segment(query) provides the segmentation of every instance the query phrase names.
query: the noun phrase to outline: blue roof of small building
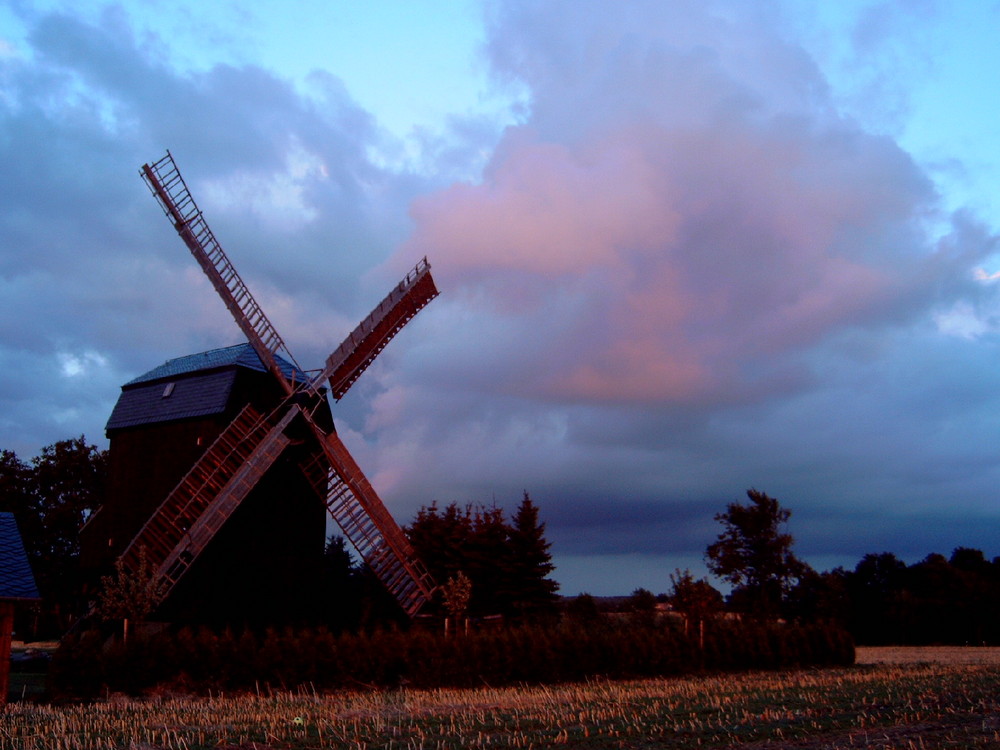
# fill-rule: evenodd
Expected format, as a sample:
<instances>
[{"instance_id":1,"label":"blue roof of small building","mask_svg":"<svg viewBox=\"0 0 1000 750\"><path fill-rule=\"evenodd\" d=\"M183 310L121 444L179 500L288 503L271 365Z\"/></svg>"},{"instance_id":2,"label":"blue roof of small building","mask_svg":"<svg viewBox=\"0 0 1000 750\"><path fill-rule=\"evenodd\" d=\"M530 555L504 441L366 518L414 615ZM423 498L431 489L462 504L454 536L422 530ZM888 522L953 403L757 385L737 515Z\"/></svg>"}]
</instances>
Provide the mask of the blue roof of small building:
<instances>
[{"instance_id":1,"label":"blue roof of small building","mask_svg":"<svg viewBox=\"0 0 1000 750\"><path fill-rule=\"evenodd\" d=\"M0 512L0 599L36 600L40 597L15 518L12 512Z\"/></svg>"},{"instance_id":2,"label":"blue roof of small building","mask_svg":"<svg viewBox=\"0 0 1000 750\"><path fill-rule=\"evenodd\" d=\"M170 360L125 384L105 429L109 431L128 427L209 416L225 411L239 367L263 373L267 371L253 348L248 344L239 344ZM302 382L307 376L300 370L279 356L275 358L286 377Z\"/></svg>"}]
</instances>

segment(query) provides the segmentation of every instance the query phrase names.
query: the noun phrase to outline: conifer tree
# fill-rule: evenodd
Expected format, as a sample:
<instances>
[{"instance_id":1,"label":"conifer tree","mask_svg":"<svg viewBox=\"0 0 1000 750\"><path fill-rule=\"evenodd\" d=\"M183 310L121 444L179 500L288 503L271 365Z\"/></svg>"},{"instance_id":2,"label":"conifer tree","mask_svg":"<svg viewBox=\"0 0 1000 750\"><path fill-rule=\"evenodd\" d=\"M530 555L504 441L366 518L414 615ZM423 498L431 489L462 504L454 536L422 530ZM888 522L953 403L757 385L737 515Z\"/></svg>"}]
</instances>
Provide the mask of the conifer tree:
<instances>
[{"instance_id":1,"label":"conifer tree","mask_svg":"<svg viewBox=\"0 0 1000 750\"><path fill-rule=\"evenodd\" d=\"M428 506L422 506L413 522L405 531L418 556L435 580L442 582L447 580L465 568L472 528L472 511L470 505L461 510L456 503L451 503L441 512L436 502Z\"/></svg>"},{"instance_id":2,"label":"conifer tree","mask_svg":"<svg viewBox=\"0 0 1000 750\"><path fill-rule=\"evenodd\" d=\"M507 521L500 507L459 508L454 502L441 511L435 503L421 508L413 522L406 530L409 540L435 580L447 581L462 571L472 582L472 597L469 608L473 615L501 614L514 617L530 617L555 611L557 583L548 577L554 569L544 533L544 524L538 521L538 509L525 492L523 500L511 520Z\"/></svg>"},{"instance_id":3,"label":"conifer tree","mask_svg":"<svg viewBox=\"0 0 1000 750\"><path fill-rule=\"evenodd\" d=\"M509 540L511 552L511 584L514 614L529 617L552 614L556 611L558 583L549 577L555 568L551 560L550 544L545 537L545 524L539 521L539 510L525 490L521 503L513 517Z\"/></svg>"},{"instance_id":4,"label":"conifer tree","mask_svg":"<svg viewBox=\"0 0 1000 750\"><path fill-rule=\"evenodd\" d=\"M470 577L475 583L470 604L470 610L482 615L506 613L510 609L509 585L512 556L509 540L510 529L504 517L502 508L495 506L477 508L473 513L470 537L466 546L466 563L464 567Z\"/></svg>"}]
</instances>

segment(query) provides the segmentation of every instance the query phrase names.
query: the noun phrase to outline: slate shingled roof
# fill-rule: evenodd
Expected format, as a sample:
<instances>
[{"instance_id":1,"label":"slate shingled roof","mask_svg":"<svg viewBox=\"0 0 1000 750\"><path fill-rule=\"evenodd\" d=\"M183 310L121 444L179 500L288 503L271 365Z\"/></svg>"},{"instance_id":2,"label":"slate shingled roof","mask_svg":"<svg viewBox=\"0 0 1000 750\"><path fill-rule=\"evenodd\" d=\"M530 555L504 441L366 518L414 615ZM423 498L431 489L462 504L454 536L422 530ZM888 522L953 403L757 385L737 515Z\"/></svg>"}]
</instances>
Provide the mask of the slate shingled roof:
<instances>
[{"instance_id":1,"label":"slate shingled roof","mask_svg":"<svg viewBox=\"0 0 1000 750\"><path fill-rule=\"evenodd\" d=\"M124 388L106 426L106 431L148 424L201 417L224 412L236 377L235 368L229 370L190 375L170 382L161 381ZM165 389L173 385L169 397L164 397Z\"/></svg>"},{"instance_id":2,"label":"slate shingled roof","mask_svg":"<svg viewBox=\"0 0 1000 750\"><path fill-rule=\"evenodd\" d=\"M172 359L125 384L123 389L141 383L162 380L190 373L227 367L238 366L263 372L268 371L250 344L245 343ZM301 382L307 377L298 369L281 357L276 355L276 359L284 375L290 379L294 378Z\"/></svg>"},{"instance_id":3,"label":"slate shingled roof","mask_svg":"<svg viewBox=\"0 0 1000 750\"><path fill-rule=\"evenodd\" d=\"M34 578L13 513L0 511L0 599L35 600L40 599L39 593Z\"/></svg>"},{"instance_id":4,"label":"slate shingled roof","mask_svg":"<svg viewBox=\"0 0 1000 750\"><path fill-rule=\"evenodd\" d=\"M170 360L125 384L105 429L109 431L128 427L208 416L225 411L239 367L266 373L266 369L250 344L241 344ZM307 376L282 358L276 358L286 376L302 382Z\"/></svg>"}]
</instances>

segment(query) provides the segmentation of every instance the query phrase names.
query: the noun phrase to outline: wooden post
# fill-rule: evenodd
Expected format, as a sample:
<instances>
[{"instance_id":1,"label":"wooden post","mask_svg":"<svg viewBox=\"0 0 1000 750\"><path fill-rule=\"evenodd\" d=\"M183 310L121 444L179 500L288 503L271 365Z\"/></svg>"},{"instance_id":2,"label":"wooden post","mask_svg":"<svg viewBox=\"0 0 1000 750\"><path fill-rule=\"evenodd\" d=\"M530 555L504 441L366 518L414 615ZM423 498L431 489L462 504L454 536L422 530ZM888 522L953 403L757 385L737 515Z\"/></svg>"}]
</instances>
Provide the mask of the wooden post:
<instances>
[{"instance_id":1,"label":"wooden post","mask_svg":"<svg viewBox=\"0 0 1000 750\"><path fill-rule=\"evenodd\" d=\"M9 601L0 601L0 706L7 704L10 687L10 668L11 648L14 614L14 603Z\"/></svg>"}]
</instances>

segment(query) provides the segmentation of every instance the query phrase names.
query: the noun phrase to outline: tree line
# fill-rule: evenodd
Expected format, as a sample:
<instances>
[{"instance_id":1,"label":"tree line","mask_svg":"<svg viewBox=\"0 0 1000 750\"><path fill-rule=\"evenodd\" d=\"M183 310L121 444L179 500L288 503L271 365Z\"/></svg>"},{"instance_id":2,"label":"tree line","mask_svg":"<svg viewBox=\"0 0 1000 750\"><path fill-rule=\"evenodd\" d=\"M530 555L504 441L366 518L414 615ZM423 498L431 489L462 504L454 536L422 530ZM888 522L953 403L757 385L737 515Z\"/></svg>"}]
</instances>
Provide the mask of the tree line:
<instances>
[{"instance_id":1,"label":"tree line","mask_svg":"<svg viewBox=\"0 0 1000 750\"><path fill-rule=\"evenodd\" d=\"M980 549L957 547L949 557L934 552L910 566L890 552L865 554L853 569L838 568L819 573L793 553L794 540L785 527L792 512L764 492L750 489L747 504L732 503L714 518L724 527L717 539L706 548L705 560L710 571L733 587L726 598L705 579L696 580L689 570L671 574L671 590L657 597L639 588L622 605L626 611L639 611L655 606L656 599L670 603L676 612L697 622L727 610L752 619L803 622L826 621L845 627L859 645L909 644L944 644L967 645L1000 644L1000 556L989 561ZM593 607L586 602L575 607Z\"/></svg>"},{"instance_id":2,"label":"tree line","mask_svg":"<svg viewBox=\"0 0 1000 750\"><path fill-rule=\"evenodd\" d=\"M524 621L551 616L558 612L557 584L550 576L554 567L537 506L526 491L509 519L501 507L451 504L441 509L436 503L422 507L404 531L432 576L441 586L428 611L442 615L448 612L446 596L458 580L465 580L468 596L457 611L453 596L451 614L479 618L498 615L510 620ZM107 483L108 455L81 437L48 445L28 462L9 450L0 451L0 511L11 511L16 517L42 598L42 604L19 612L18 629L33 637L59 636L89 608L79 562L79 533L85 521L102 505ZM324 625L336 631L365 629L406 622L406 616L367 566L354 558L344 538L335 535L328 539L312 608L304 607L298 621L279 624ZM97 599L105 617L140 620L149 613L147 583L118 569L105 578Z\"/></svg>"},{"instance_id":3,"label":"tree line","mask_svg":"<svg viewBox=\"0 0 1000 750\"><path fill-rule=\"evenodd\" d=\"M1000 557L989 559L978 549L959 547L948 557L935 553L910 566L890 552L866 554L854 568L817 572L793 553L794 539L785 529L792 512L764 492L750 489L745 503L732 502L715 517L723 529L705 551L709 571L732 587L726 598L706 579L696 579L690 571L677 570L669 575L671 589L658 597L640 588L624 603L627 611L650 614L659 602L668 601L690 627L727 610L758 620L829 621L845 626L859 644L1000 643ZM597 602L586 594L571 600L560 599L550 551L539 509L527 492L509 517L497 505L424 505L404 531L440 588L430 612L480 618L498 615L508 620L529 621L567 614L581 621L599 614ZM108 455L80 437L48 445L35 457L25 462L12 451L0 450L0 509L15 513L44 602L21 618L34 635L59 635L85 609L78 563L80 526L104 501ZM366 629L406 619L367 567L355 560L342 537L332 537L327 545L313 624L324 624L336 631Z\"/></svg>"}]
</instances>

